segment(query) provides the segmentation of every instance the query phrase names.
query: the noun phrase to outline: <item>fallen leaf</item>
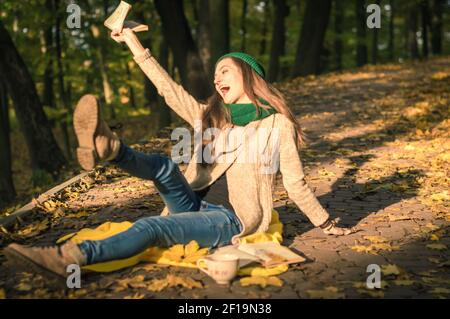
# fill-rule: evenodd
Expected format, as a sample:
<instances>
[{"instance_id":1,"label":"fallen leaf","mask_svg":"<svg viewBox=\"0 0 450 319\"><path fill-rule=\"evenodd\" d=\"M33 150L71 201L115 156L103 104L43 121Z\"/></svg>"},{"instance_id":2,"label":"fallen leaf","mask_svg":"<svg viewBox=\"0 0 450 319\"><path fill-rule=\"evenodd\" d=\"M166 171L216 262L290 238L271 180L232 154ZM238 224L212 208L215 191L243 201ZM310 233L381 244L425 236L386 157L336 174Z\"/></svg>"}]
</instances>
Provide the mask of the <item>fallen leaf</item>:
<instances>
[{"instance_id":1,"label":"fallen leaf","mask_svg":"<svg viewBox=\"0 0 450 319\"><path fill-rule=\"evenodd\" d=\"M29 284L22 282L20 283L19 284L15 286L15 289L19 291L30 291L32 288L33 287Z\"/></svg>"},{"instance_id":2,"label":"fallen leaf","mask_svg":"<svg viewBox=\"0 0 450 319\"><path fill-rule=\"evenodd\" d=\"M124 297L124 299L142 299L146 296L144 294L136 293L133 295L129 295Z\"/></svg>"},{"instance_id":3,"label":"fallen leaf","mask_svg":"<svg viewBox=\"0 0 450 319\"><path fill-rule=\"evenodd\" d=\"M181 277L169 274L165 278L161 279L153 279L147 286L147 290L154 292L159 292L168 287L172 287L181 286L188 289L199 288L203 288L202 283L193 279L189 277Z\"/></svg>"},{"instance_id":4,"label":"fallen leaf","mask_svg":"<svg viewBox=\"0 0 450 319\"><path fill-rule=\"evenodd\" d=\"M306 291L310 297L310 298L317 299L340 299L345 297L345 294L342 292L337 287L329 286L322 290L308 290Z\"/></svg>"},{"instance_id":5,"label":"fallen leaf","mask_svg":"<svg viewBox=\"0 0 450 319\"><path fill-rule=\"evenodd\" d=\"M199 259L207 254L209 250L208 248L204 248L198 250L194 253L189 256L185 257L183 260L183 262L188 263L196 263L198 259Z\"/></svg>"},{"instance_id":6,"label":"fallen leaf","mask_svg":"<svg viewBox=\"0 0 450 319\"><path fill-rule=\"evenodd\" d=\"M186 257L190 256L199 250L200 247L199 247L198 243L194 240L191 241L191 242L187 244L184 248L184 256Z\"/></svg>"},{"instance_id":7,"label":"fallen leaf","mask_svg":"<svg viewBox=\"0 0 450 319\"><path fill-rule=\"evenodd\" d=\"M155 279L150 282L151 283L147 286L147 290L154 292L159 292L166 288L168 285L168 283L166 279Z\"/></svg>"},{"instance_id":8,"label":"fallen leaf","mask_svg":"<svg viewBox=\"0 0 450 319\"><path fill-rule=\"evenodd\" d=\"M446 250L447 248L448 247L444 244L440 243L432 243L434 244L429 244L425 246L428 248L434 250Z\"/></svg>"},{"instance_id":9,"label":"fallen leaf","mask_svg":"<svg viewBox=\"0 0 450 319\"><path fill-rule=\"evenodd\" d=\"M353 285L354 288L361 289L369 289L366 282L354 282ZM380 282L380 288L375 288L378 289L384 289L390 285L385 281L384 280Z\"/></svg>"},{"instance_id":10,"label":"fallen leaf","mask_svg":"<svg viewBox=\"0 0 450 319\"><path fill-rule=\"evenodd\" d=\"M414 284L414 281L413 280L409 280L405 279L406 280L397 279L392 281L395 285L400 286L409 286Z\"/></svg>"},{"instance_id":11,"label":"fallen leaf","mask_svg":"<svg viewBox=\"0 0 450 319\"><path fill-rule=\"evenodd\" d=\"M400 275L401 272L399 268L394 264L389 264L385 265L382 265L381 268L382 274L386 276L393 275Z\"/></svg>"},{"instance_id":12,"label":"fallen leaf","mask_svg":"<svg viewBox=\"0 0 450 319\"><path fill-rule=\"evenodd\" d=\"M4 289L2 287L0 290L0 299L6 299L6 294Z\"/></svg>"},{"instance_id":13,"label":"fallen leaf","mask_svg":"<svg viewBox=\"0 0 450 319\"><path fill-rule=\"evenodd\" d=\"M439 241L439 237L435 234L433 234L430 236L430 240L433 241Z\"/></svg>"},{"instance_id":14,"label":"fallen leaf","mask_svg":"<svg viewBox=\"0 0 450 319\"><path fill-rule=\"evenodd\" d=\"M380 243L384 243L388 241L386 238L379 236L363 236L364 239L371 241L371 242L376 244Z\"/></svg>"},{"instance_id":15,"label":"fallen leaf","mask_svg":"<svg viewBox=\"0 0 450 319\"><path fill-rule=\"evenodd\" d=\"M91 215L89 212L85 211L81 211L79 212L68 214L66 214L62 217L69 218L78 218L87 217Z\"/></svg>"},{"instance_id":16,"label":"fallen leaf","mask_svg":"<svg viewBox=\"0 0 450 319\"><path fill-rule=\"evenodd\" d=\"M360 245L356 245L351 247L351 249L360 252L375 254L379 251L383 250L388 251L392 251L400 249L400 247L398 246L394 246L388 243L381 243L377 244L372 244L368 246Z\"/></svg>"},{"instance_id":17,"label":"fallen leaf","mask_svg":"<svg viewBox=\"0 0 450 319\"><path fill-rule=\"evenodd\" d=\"M379 290L374 290L358 289L357 291L358 293L368 295L374 298L384 298L384 292Z\"/></svg>"},{"instance_id":18,"label":"fallen leaf","mask_svg":"<svg viewBox=\"0 0 450 319\"><path fill-rule=\"evenodd\" d=\"M441 261L437 258L436 258L431 257L427 259L432 263L439 264L440 262Z\"/></svg>"},{"instance_id":19,"label":"fallen leaf","mask_svg":"<svg viewBox=\"0 0 450 319\"><path fill-rule=\"evenodd\" d=\"M280 287L283 285L283 281L277 277L273 276L266 277L260 276L248 276L250 277L245 277L240 279L240 282L241 286L258 285L260 285L263 289L267 286L276 286Z\"/></svg>"},{"instance_id":20,"label":"fallen leaf","mask_svg":"<svg viewBox=\"0 0 450 319\"><path fill-rule=\"evenodd\" d=\"M168 282L171 287L176 286L182 286L189 289L198 288L203 288L203 287L202 283L193 279L189 277L182 277L168 274L166 278Z\"/></svg>"},{"instance_id":21,"label":"fallen leaf","mask_svg":"<svg viewBox=\"0 0 450 319\"><path fill-rule=\"evenodd\" d=\"M434 288L434 289L430 291L430 293L435 294L450 294L450 289L444 288Z\"/></svg>"}]
</instances>

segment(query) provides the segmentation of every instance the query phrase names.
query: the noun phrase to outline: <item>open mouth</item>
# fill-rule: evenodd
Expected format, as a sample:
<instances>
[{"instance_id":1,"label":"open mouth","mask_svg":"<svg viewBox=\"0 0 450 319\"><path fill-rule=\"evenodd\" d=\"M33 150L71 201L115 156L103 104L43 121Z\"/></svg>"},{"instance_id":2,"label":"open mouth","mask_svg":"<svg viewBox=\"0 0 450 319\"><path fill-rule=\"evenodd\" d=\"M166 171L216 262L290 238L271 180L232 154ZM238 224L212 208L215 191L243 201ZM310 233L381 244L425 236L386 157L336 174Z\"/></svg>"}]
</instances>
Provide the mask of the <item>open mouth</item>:
<instances>
[{"instance_id":1,"label":"open mouth","mask_svg":"<svg viewBox=\"0 0 450 319\"><path fill-rule=\"evenodd\" d=\"M221 91L223 96L224 96L229 92L230 88L229 86L224 86L220 88L220 92Z\"/></svg>"}]
</instances>

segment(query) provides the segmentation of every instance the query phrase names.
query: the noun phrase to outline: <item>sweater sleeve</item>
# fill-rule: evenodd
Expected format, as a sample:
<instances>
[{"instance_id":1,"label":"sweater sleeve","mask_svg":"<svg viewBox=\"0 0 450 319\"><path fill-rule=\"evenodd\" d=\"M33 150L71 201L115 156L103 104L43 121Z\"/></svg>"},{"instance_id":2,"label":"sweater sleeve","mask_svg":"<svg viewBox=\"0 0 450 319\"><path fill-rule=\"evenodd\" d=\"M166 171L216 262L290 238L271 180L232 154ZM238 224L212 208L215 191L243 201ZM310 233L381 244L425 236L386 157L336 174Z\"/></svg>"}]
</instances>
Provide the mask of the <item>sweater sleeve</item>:
<instances>
[{"instance_id":1,"label":"sweater sleeve","mask_svg":"<svg viewBox=\"0 0 450 319\"><path fill-rule=\"evenodd\" d=\"M149 49L146 49L144 54L138 56L134 56L134 60L145 74L155 86L158 92L158 94L164 98L167 105L171 108L183 119L193 127L194 127L194 120L202 120L202 114L207 105L201 104L180 85L175 82L171 77L150 53Z\"/></svg>"},{"instance_id":2,"label":"sweater sleeve","mask_svg":"<svg viewBox=\"0 0 450 319\"><path fill-rule=\"evenodd\" d=\"M282 176L282 181L289 197L309 219L315 227L322 225L329 217L329 215L322 206L306 182L301 161L295 139L295 126L287 117L282 128L280 147L280 169Z\"/></svg>"}]
</instances>

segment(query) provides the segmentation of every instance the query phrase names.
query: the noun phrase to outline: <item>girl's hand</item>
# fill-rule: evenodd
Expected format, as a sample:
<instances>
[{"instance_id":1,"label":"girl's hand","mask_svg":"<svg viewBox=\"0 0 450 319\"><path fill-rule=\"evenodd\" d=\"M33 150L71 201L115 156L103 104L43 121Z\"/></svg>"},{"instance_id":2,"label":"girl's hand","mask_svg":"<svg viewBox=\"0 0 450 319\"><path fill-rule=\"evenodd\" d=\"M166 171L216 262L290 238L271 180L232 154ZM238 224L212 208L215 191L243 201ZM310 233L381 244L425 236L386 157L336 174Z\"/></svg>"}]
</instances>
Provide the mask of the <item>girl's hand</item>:
<instances>
[{"instance_id":1,"label":"girl's hand","mask_svg":"<svg viewBox=\"0 0 450 319\"><path fill-rule=\"evenodd\" d=\"M337 227L336 225L340 219L336 219L336 220L329 221L325 227L321 227L324 233L328 235L345 236L353 233L356 232L355 228L351 228Z\"/></svg>"},{"instance_id":2,"label":"girl's hand","mask_svg":"<svg viewBox=\"0 0 450 319\"><path fill-rule=\"evenodd\" d=\"M111 32L111 38L118 43L125 42L134 36L134 32L129 28L126 28L119 30L120 29L116 29Z\"/></svg>"}]
</instances>

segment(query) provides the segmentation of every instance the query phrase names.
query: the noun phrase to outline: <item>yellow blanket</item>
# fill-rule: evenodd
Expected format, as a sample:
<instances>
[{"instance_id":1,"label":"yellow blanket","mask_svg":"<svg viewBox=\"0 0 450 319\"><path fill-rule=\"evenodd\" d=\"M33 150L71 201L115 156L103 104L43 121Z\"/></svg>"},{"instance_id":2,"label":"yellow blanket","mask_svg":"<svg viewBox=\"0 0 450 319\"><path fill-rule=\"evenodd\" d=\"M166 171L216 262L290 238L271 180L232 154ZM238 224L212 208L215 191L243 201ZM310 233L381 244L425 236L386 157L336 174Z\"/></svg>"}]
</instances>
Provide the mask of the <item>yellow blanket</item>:
<instances>
[{"instance_id":1,"label":"yellow blanket","mask_svg":"<svg viewBox=\"0 0 450 319\"><path fill-rule=\"evenodd\" d=\"M132 266L142 262L153 262L159 264L163 264L182 267L197 268L196 261L201 257L205 256L208 252L207 248L201 249L195 241L185 245L177 245L167 248L151 247L145 251L139 254L126 259L112 261L84 266L83 269L99 272L109 272ZM57 240L57 244L69 240L76 243L80 243L85 240L102 240L124 231L131 227L133 223L127 222L116 223L112 222L107 222L94 229L86 228L74 233L64 236ZM267 232L263 233L255 233L241 239L241 243L274 242L281 244L283 226L279 219L278 211L273 210L271 223ZM271 268L257 267L247 267L239 269L239 275L262 276L273 276L284 272L288 270L288 265L282 265Z\"/></svg>"}]
</instances>

